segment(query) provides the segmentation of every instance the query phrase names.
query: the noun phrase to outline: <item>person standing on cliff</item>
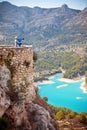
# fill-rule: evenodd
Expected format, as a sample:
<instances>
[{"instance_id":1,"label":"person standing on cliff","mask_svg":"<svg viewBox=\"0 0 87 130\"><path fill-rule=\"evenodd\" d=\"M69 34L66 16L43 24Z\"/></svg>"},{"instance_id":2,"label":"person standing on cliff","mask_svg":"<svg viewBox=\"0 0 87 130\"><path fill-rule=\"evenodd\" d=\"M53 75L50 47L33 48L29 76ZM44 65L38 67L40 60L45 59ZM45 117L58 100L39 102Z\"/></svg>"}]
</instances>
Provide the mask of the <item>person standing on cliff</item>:
<instances>
[{"instance_id":1,"label":"person standing on cliff","mask_svg":"<svg viewBox=\"0 0 87 130\"><path fill-rule=\"evenodd\" d=\"M15 40L15 47L21 47L22 43L22 39L23 40L25 39L20 37L18 38L16 35Z\"/></svg>"}]
</instances>

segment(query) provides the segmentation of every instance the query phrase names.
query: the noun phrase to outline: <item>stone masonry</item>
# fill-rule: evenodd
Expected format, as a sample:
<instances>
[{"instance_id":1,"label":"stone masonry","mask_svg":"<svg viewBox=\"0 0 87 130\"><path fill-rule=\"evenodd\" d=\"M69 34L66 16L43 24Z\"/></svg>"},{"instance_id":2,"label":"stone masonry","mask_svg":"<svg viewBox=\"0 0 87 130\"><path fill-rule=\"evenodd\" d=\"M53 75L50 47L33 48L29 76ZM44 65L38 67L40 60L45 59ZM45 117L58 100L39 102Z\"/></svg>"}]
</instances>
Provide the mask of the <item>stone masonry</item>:
<instances>
[{"instance_id":1,"label":"stone masonry","mask_svg":"<svg viewBox=\"0 0 87 130\"><path fill-rule=\"evenodd\" d=\"M17 113L19 110L19 112L23 110L24 108L24 103L27 102L31 102L35 97L35 91L33 83L34 83L33 77L34 73L33 60L33 55L32 46L26 47L16 48L13 46L0 46L0 66L4 66L5 65L9 69L11 73L11 77L9 81L8 82L8 86L10 90L11 92L12 90L12 94L14 93L13 97L12 98L13 102L16 98L16 102L15 109L16 110L17 108ZM16 107L16 106L20 106L18 107Z\"/></svg>"}]
</instances>

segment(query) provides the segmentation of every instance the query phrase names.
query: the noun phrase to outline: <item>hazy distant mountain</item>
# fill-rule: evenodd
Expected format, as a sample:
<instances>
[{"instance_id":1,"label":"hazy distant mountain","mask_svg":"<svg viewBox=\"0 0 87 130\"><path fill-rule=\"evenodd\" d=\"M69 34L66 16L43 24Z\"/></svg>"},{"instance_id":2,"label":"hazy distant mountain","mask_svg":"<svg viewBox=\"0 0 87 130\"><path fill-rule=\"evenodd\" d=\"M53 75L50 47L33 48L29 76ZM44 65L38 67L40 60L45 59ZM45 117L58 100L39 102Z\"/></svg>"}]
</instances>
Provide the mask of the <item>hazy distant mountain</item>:
<instances>
[{"instance_id":1,"label":"hazy distant mountain","mask_svg":"<svg viewBox=\"0 0 87 130\"><path fill-rule=\"evenodd\" d=\"M7 44L13 44L15 35L16 36L23 36L25 39L25 43L28 44L33 44L35 48L36 47L40 47L47 46L49 47L60 44L64 44L84 42L87 40L87 9L86 7L83 11L71 9L66 5L61 6L63 7L45 9L45 8L36 7L32 8L26 7L18 7L11 4L7 2L1 2L0 5L0 43Z\"/></svg>"}]
</instances>

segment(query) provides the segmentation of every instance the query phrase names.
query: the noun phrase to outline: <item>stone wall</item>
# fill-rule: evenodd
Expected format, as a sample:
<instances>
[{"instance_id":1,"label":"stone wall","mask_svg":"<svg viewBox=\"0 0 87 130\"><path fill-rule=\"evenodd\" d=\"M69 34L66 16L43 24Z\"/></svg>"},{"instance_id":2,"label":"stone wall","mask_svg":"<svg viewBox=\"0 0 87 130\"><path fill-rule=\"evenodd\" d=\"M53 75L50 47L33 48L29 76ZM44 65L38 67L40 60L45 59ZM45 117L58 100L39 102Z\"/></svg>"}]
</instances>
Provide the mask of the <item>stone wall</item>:
<instances>
[{"instance_id":1,"label":"stone wall","mask_svg":"<svg viewBox=\"0 0 87 130\"><path fill-rule=\"evenodd\" d=\"M15 101L16 99L16 104L19 104L21 111L24 106L24 103L27 102L31 102L35 97L35 91L33 83L34 83L33 77L34 73L33 60L33 53L32 46L26 47L16 48L12 46L0 46L0 66L4 66L5 65L9 69L11 73L11 77L9 81L8 80L8 85L10 92L11 98L12 96L12 101ZM12 91L12 95L11 93Z\"/></svg>"}]
</instances>

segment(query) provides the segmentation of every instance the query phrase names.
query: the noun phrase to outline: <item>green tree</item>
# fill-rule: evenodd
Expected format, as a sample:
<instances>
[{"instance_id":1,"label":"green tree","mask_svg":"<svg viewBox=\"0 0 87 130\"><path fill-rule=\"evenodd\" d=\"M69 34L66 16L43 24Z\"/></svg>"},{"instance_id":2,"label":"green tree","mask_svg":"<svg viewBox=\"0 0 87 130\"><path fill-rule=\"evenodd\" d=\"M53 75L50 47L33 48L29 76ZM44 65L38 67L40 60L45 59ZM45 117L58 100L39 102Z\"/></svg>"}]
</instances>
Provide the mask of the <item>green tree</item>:
<instances>
[{"instance_id":1,"label":"green tree","mask_svg":"<svg viewBox=\"0 0 87 130\"><path fill-rule=\"evenodd\" d=\"M43 99L47 102L48 101L48 97L43 97Z\"/></svg>"},{"instance_id":2,"label":"green tree","mask_svg":"<svg viewBox=\"0 0 87 130\"><path fill-rule=\"evenodd\" d=\"M87 124L87 116L86 118L87 114L83 112L80 113L80 114L76 116L76 119L80 122L85 124L86 122Z\"/></svg>"},{"instance_id":3,"label":"green tree","mask_svg":"<svg viewBox=\"0 0 87 130\"><path fill-rule=\"evenodd\" d=\"M37 56L36 52L33 52L33 59L35 63L37 60Z\"/></svg>"},{"instance_id":4,"label":"green tree","mask_svg":"<svg viewBox=\"0 0 87 130\"><path fill-rule=\"evenodd\" d=\"M87 70L85 73L85 83L87 83Z\"/></svg>"},{"instance_id":5,"label":"green tree","mask_svg":"<svg viewBox=\"0 0 87 130\"><path fill-rule=\"evenodd\" d=\"M83 112L81 112L80 115L80 122L82 123L86 123L87 121L86 114Z\"/></svg>"},{"instance_id":6,"label":"green tree","mask_svg":"<svg viewBox=\"0 0 87 130\"><path fill-rule=\"evenodd\" d=\"M67 116L66 114L66 119L70 119L75 118L75 116L78 114L75 112L71 111Z\"/></svg>"},{"instance_id":7,"label":"green tree","mask_svg":"<svg viewBox=\"0 0 87 130\"><path fill-rule=\"evenodd\" d=\"M56 113L55 117L58 121L59 120L65 119L64 113L61 111L60 111Z\"/></svg>"}]
</instances>

